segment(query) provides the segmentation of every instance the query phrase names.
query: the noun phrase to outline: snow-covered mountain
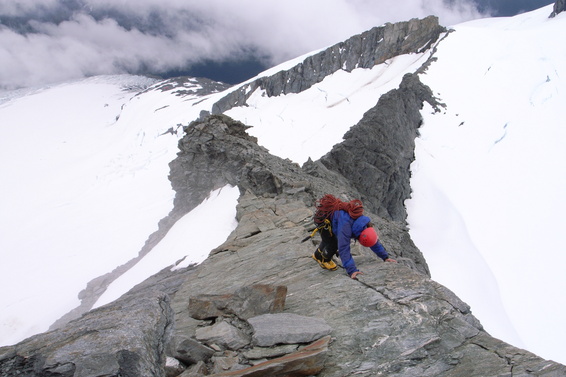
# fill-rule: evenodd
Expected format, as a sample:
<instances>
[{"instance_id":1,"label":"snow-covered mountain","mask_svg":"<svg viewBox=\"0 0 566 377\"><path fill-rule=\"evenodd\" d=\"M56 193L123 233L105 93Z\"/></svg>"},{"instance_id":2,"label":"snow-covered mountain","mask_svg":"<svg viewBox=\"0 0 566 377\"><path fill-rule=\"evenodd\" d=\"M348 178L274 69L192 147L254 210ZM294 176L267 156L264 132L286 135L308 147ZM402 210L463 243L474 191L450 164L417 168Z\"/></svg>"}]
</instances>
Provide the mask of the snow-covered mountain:
<instances>
[{"instance_id":1,"label":"snow-covered mountain","mask_svg":"<svg viewBox=\"0 0 566 377\"><path fill-rule=\"evenodd\" d=\"M550 6L511 18L491 18L454 25L432 49L394 57L370 68L339 70L302 92L269 96L259 88L248 95L245 106L232 107L224 113L253 127L247 131L273 154L300 163L325 155L383 94L397 87L405 73L414 72L429 61L420 78L445 106L440 113L426 106L421 112L424 120L416 146L411 185L414 194L406 203L411 236L428 261L433 278L456 292L467 303L491 335L540 355L566 364L561 347L566 331L561 317L566 279L561 271L566 262L560 238L566 201L560 195L566 190L565 143L566 49L561 37L566 27L565 13L550 19ZM196 80L158 82L142 77L112 76L0 94L0 174L3 182L0 191L0 248L3 257L0 269L0 344L7 345L48 329L56 320L80 305L79 295L89 282L135 259L149 237L173 207L174 193L168 180L169 164L176 155L183 128L243 84L224 90L220 87L204 87ZM238 190L226 189L213 192L207 201L177 222L164 239L136 265L118 277L91 303L96 307L112 301L138 283L167 266L180 267L203 261L210 250L223 242L233 228ZM216 228L213 238L204 228L193 234L198 213L212 213L226 220ZM301 57L260 74L263 78L293 67L307 58ZM188 255L184 246L188 241L199 246Z\"/></svg>"}]
</instances>

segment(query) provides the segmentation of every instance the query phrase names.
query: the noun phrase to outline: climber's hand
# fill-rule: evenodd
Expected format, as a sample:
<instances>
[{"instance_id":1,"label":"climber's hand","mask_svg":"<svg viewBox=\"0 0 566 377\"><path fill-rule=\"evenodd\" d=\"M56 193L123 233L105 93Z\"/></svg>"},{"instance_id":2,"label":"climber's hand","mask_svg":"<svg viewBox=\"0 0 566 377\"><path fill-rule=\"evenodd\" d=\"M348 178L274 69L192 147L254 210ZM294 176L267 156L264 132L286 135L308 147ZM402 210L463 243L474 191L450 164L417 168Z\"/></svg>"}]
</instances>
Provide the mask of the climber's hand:
<instances>
[{"instance_id":1,"label":"climber's hand","mask_svg":"<svg viewBox=\"0 0 566 377\"><path fill-rule=\"evenodd\" d=\"M362 274L364 273L360 271L356 271L354 272L349 276L353 279L357 279L357 276Z\"/></svg>"}]
</instances>

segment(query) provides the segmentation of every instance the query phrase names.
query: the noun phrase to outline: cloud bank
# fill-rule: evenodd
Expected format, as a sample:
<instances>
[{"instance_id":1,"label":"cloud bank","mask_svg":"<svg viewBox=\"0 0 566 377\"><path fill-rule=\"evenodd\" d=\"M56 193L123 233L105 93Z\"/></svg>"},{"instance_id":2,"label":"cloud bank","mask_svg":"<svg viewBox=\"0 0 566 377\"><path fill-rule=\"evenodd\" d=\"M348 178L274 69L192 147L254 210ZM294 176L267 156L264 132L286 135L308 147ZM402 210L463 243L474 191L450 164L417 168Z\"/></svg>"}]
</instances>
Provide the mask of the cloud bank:
<instances>
[{"instance_id":1,"label":"cloud bank","mask_svg":"<svg viewBox=\"0 0 566 377\"><path fill-rule=\"evenodd\" d=\"M38 85L100 74L141 73L159 75L171 70L181 70L205 61L218 62L244 60L252 56L263 61L266 67L336 43L372 27L386 23L425 17L432 14L437 15L445 26L484 16L478 12L473 0L396 0L324 0L275 2L262 0L241 0L237 2L221 0L124 0L119 2L108 0L0 0L0 88L8 89Z\"/></svg>"}]
</instances>

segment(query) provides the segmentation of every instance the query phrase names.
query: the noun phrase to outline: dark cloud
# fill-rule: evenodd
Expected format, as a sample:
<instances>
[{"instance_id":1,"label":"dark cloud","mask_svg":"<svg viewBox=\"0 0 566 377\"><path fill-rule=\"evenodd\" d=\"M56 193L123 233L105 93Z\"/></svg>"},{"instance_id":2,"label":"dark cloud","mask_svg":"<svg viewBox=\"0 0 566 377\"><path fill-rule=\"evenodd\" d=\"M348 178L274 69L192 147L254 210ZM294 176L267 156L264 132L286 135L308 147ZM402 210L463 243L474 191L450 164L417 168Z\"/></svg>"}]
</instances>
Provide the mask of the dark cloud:
<instances>
[{"instance_id":1,"label":"dark cloud","mask_svg":"<svg viewBox=\"0 0 566 377\"><path fill-rule=\"evenodd\" d=\"M124 0L119 2L112 0L0 0L0 87L9 88L34 85L98 74L137 73L169 76L179 72L216 78L210 68L240 73L221 79L233 83L244 80L265 68L311 51L331 45L370 28L388 22L394 22L436 14L445 26L487 15L478 11L474 0L313 0L306 2L299 0L273 3L262 0L241 0L237 2L222 0Z\"/></svg>"},{"instance_id":2,"label":"dark cloud","mask_svg":"<svg viewBox=\"0 0 566 377\"><path fill-rule=\"evenodd\" d=\"M250 56L237 61L229 60L220 62L212 61L205 61L201 63L194 64L184 69L171 70L161 74L161 77L166 78L182 76L204 77L230 84L235 84L240 83L248 79L269 68L265 61L252 54Z\"/></svg>"}]
</instances>

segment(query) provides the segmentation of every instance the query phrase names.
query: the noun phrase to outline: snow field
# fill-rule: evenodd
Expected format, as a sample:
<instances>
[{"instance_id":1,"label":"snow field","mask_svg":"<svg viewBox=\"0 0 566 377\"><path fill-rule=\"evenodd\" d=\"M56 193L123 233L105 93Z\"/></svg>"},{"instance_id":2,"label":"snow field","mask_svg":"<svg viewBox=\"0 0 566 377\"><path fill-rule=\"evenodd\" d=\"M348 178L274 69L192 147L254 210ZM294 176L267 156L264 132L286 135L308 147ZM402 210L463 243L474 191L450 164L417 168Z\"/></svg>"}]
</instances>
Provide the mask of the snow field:
<instances>
[{"instance_id":1,"label":"snow field","mask_svg":"<svg viewBox=\"0 0 566 377\"><path fill-rule=\"evenodd\" d=\"M413 197L407 203L412 238L425 255L434 279L449 287L471 306L474 313L492 335L510 343L530 350L543 357L566 363L561 345L566 333L566 327L561 319L566 303L560 298L566 286L566 278L562 271L566 261L561 239L566 205L562 193L566 191L564 107L565 100L566 47L558 37L566 26L564 14L548 20L552 6L512 18L488 19L468 22L454 27L455 31L440 45L437 60L421 78L447 106L445 111L433 115L430 107L422 112L425 120L416 148L416 161L412 167ZM502 303L509 320L495 316L490 297L498 291L501 295ZM459 46L466 46L459 54L453 53ZM462 271L470 271L464 279Z\"/></svg>"}]
</instances>

